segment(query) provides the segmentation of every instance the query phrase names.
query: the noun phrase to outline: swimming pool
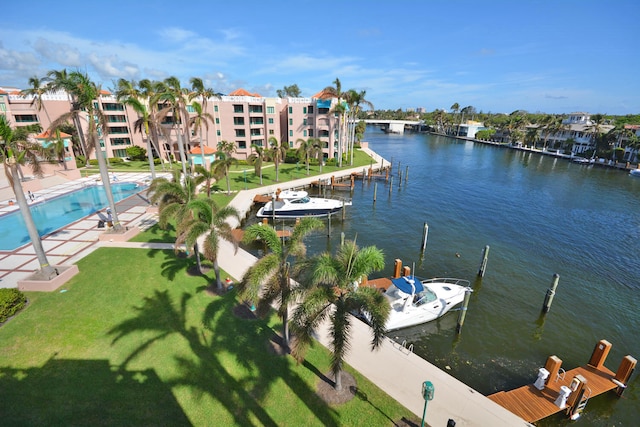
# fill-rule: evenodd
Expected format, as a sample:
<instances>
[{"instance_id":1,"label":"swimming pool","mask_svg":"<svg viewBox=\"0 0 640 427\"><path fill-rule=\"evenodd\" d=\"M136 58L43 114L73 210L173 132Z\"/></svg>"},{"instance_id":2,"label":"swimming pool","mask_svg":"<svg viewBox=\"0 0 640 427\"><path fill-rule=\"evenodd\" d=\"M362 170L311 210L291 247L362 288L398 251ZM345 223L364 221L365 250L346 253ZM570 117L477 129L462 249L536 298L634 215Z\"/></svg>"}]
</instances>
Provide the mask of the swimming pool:
<instances>
[{"instance_id":1,"label":"swimming pool","mask_svg":"<svg viewBox=\"0 0 640 427\"><path fill-rule=\"evenodd\" d=\"M108 204L103 185L95 185L48 200L42 203L31 205L30 210L40 236L44 236L77 220L106 208ZM10 251L31 242L20 210L0 217L0 250ZM147 188L131 182L111 183L114 200L119 201Z\"/></svg>"}]
</instances>

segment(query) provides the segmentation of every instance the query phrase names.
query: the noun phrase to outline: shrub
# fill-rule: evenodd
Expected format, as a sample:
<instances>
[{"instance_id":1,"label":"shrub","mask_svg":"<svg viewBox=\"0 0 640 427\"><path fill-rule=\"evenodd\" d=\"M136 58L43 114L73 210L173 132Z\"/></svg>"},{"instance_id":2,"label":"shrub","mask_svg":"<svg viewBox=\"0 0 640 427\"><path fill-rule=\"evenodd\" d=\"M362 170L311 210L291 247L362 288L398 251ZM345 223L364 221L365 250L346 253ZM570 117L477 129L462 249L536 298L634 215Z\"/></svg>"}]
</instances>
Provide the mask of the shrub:
<instances>
[{"instance_id":1,"label":"shrub","mask_svg":"<svg viewBox=\"0 0 640 427\"><path fill-rule=\"evenodd\" d=\"M147 154L147 153L146 149L138 146L131 146L126 148L126 152L129 157L133 160L137 160L142 161L146 160Z\"/></svg>"},{"instance_id":2,"label":"shrub","mask_svg":"<svg viewBox=\"0 0 640 427\"><path fill-rule=\"evenodd\" d=\"M98 164L98 160L96 159L89 159L89 164L93 166L97 166Z\"/></svg>"},{"instance_id":3,"label":"shrub","mask_svg":"<svg viewBox=\"0 0 640 427\"><path fill-rule=\"evenodd\" d=\"M80 155L75 157L76 165L77 168L81 168L85 167L86 158L83 156Z\"/></svg>"},{"instance_id":4,"label":"shrub","mask_svg":"<svg viewBox=\"0 0 640 427\"><path fill-rule=\"evenodd\" d=\"M123 159L119 157L112 157L114 158L109 158L109 163L112 164L121 164L125 162L124 159Z\"/></svg>"},{"instance_id":5,"label":"shrub","mask_svg":"<svg viewBox=\"0 0 640 427\"><path fill-rule=\"evenodd\" d=\"M0 323L5 322L10 317L23 308L26 303L26 297L22 292L14 288L0 288Z\"/></svg>"},{"instance_id":6,"label":"shrub","mask_svg":"<svg viewBox=\"0 0 640 427\"><path fill-rule=\"evenodd\" d=\"M161 159L159 158L154 158L154 165L160 165L161 163Z\"/></svg>"},{"instance_id":7,"label":"shrub","mask_svg":"<svg viewBox=\"0 0 640 427\"><path fill-rule=\"evenodd\" d=\"M338 163L337 162L335 158L329 158L331 159L327 159L325 163L326 166L334 166Z\"/></svg>"}]
</instances>

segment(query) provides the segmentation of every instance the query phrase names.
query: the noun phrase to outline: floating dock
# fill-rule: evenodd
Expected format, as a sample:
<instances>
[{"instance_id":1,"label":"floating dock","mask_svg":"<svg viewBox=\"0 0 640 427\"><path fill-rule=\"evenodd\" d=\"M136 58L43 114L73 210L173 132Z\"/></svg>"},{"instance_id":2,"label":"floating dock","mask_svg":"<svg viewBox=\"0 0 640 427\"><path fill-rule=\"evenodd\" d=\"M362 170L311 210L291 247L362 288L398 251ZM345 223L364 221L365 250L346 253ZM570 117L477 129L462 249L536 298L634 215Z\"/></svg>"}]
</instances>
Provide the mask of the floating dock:
<instances>
[{"instance_id":1,"label":"floating dock","mask_svg":"<svg viewBox=\"0 0 640 427\"><path fill-rule=\"evenodd\" d=\"M562 361L556 356L550 356L547 360L545 367L540 369L536 382L510 391L501 391L487 397L528 422L532 423L562 411L566 412L571 419L577 419L586 406L589 399L609 391L616 389L619 396L622 394L636 365L636 359L630 356L624 357L616 373L605 367L604 363L611 347L611 343L602 339L596 346L588 364L565 372L561 367Z\"/></svg>"}]
</instances>

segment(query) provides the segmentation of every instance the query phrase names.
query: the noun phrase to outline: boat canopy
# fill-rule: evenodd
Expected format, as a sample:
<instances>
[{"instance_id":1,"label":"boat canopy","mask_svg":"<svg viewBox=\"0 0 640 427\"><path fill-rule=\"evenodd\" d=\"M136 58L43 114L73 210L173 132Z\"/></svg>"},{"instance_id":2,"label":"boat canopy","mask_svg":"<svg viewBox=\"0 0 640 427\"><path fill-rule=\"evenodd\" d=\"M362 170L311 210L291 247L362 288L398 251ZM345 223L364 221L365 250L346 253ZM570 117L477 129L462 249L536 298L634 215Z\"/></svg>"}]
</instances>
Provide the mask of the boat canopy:
<instances>
[{"instance_id":1,"label":"boat canopy","mask_svg":"<svg viewBox=\"0 0 640 427\"><path fill-rule=\"evenodd\" d=\"M412 280L415 287L415 293L423 292L424 288L420 280L414 276L403 276L403 277L391 279L393 284L401 291L407 294L412 294L412 289L411 282Z\"/></svg>"}]
</instances>

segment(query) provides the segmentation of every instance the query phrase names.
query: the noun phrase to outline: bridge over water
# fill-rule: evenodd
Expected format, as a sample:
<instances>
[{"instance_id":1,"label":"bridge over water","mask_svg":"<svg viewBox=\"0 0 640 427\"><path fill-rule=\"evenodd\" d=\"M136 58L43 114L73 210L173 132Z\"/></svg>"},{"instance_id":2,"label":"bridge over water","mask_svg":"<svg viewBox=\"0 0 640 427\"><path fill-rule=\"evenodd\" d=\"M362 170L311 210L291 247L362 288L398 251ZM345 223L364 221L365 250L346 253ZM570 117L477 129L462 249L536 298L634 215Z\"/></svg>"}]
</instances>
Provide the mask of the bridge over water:
<instances>
[{"instance_id":1,"label":"bridge over water","mask_svg":"<svg viewBox=\"0 0 640 427\"><path fill-rule=\"evenodd\" d=\"M379 126L387 133L392 133L403 134L406 127L415 128L419 128L424 122L416 120L415 121L405 120L392 120L370 119L363 120L366 124L370 124Z\"/></svg>"}]
</instances>

